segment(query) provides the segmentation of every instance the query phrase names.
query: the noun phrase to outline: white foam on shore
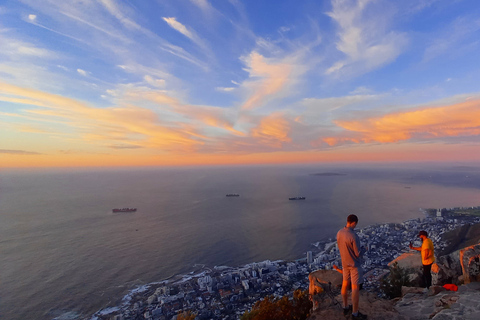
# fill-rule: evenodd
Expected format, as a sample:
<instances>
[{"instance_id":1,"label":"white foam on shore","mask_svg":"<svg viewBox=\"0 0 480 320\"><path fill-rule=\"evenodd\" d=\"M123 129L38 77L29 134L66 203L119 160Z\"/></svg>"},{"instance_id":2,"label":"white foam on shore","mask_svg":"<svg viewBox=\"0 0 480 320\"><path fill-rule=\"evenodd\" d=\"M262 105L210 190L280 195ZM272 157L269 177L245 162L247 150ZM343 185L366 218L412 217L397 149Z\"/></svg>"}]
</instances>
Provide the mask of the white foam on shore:
<instances>
[{"instance_id":1,"label":"white foam on shore","mask_svg":"<svg viewBox=\"0 0 480 320\"><path fill-rule=\"evenodd\" d=\"M54 318L53 320L74 320L79 318L79 314L76 313L72 311L69 311L59 316Z\"/></svg>"},{"instance_id":2,"label":"white foam on shore","mask_svg":"<svg viewBox=\"0 0 480 320\"><path fill-rule=\"evenodd\" d=\"M94 313L90 319L91 320L99 320L98 316L103 316L108 315L112 313L120 311L123 307L127 307L129 302L132 300L133 295L147 291L149 289L148 288L154 283L150 284L143 285L131 290L122 298L122 302L121 306L109 307L102 309L101 309Z\"/></svg>"},{"instance_id":3,"label":"white foam on shore","mask_svg":"<svg viewBox=\"0 0 480 320\"><path fill-rule=\"evenodd\" d=\"M96 315L102 316L110 314L114 312L116 312L120 310L120 307L110 307L108 308L102 309L102 310L96 313Z\"/></svg>"}]
</instances>

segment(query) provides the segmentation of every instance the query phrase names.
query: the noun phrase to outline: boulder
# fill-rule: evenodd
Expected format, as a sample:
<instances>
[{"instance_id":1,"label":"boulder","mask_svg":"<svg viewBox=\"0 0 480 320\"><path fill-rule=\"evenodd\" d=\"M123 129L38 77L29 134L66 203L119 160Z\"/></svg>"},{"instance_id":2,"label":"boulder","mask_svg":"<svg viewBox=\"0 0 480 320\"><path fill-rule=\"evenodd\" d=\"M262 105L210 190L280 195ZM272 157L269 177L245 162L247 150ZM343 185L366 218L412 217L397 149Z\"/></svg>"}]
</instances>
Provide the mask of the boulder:
<instances>
[{"instance_id":1,"label":"boulder","mask_svg":"<svg viewBox=\"0 0 480 320\"><path fill-rule=\"evenodd\" d=\"M459 255L460 261L462 268L464 283L476 282L480 282L480 244L476 244L465 248L460 251Z\"/></svg>"},{"instance_id":2,"label":"boulder","mask_svg":"<svg viewBox=\"0 0 480 320\"><path fill-rule=\"evenodd\" d=\"M438 273L434 276L435 278L435 283L438 285L443 285L449 283L459 285L460 283L459 278L462 274L462 268L460 260L460 250L454 252L444 256L439 257L435 260L440 269Z\"/></svg>"},{"instance_id":3,"label":"boulder","mask_svg":"<svg viewBox=\"0 0 480 320\"><path fill-rule=\"evenodd\" d=\"M392 267L394 263L398 263L398 266L403 269L418 269L422 267L420 252L408 252L402 254L393 260L389 263L388 264L389 267Z\"/></svg>"},{"instance_id":4,"label":"boulder","mask_svg":"<svg viewBox=\"0 0 480 320\"><path fill-rule=\"evenodd\" d=\"M313 304L313 310L316 310L320 308L324 309L330 305L334 302L333 298L334 294L333 292L338 292L342 285L343 277L341 273L337 271L333 270L317 270L309 274L309 292L310 298Z\"/></svg>"},{"instance_id":5,"label":"boulder","mask_svg":"<svg viewBox=\"0 0 480 320\"><path fill-rule=\"evenodd\" d=\"M396 263L398 263L398 267L407 271L410 282L412 286L421 286L423 283L423 278L421 258L420 254L417 252L408 252L402 254L390 262L387 266L392 267Z\"/></svg>"},{"instance_id":6,"label":"boulder","mask_svg":"<svg viewBox=\"0 0 480 320\"><path fill-rule=\"evenodd\" d=\"M371 293L360 290L359 307L360 312L367 315L369 320L408 320L409 318L399 314L395 308L394 304L394 300L387 300L379 298L376 294ZM308 320L344 320L347 318L343 314L341 294L335 297L335 303L330 305L329 307L321 308L312 312L312 313Z\"/></svg>"},{"instance_id":7,"label":"boulder","mask_svg":"<svg viewBox=\"0 0 480 320\"><path fill-rule=\"evenodd\" d=\"M430 287L428 291L428 295L431 296L436 295L441 292L446 291L448 291L444 288L445 287L434 285Z\"/></svg>"},{"instance_id":8,"label":"boulder","mask_svg":"<svg viewBox=\"0 0 480 320\"><path fill-rule=\"evenodd\" d=\"M334 290L342 286L343 277L341 273L334 270L317 270L309 274L309 293L314 295L315 290L322 291L328 287L330 290Z\"/></svg>"},{"instance_id":9,"label":"boulder","mask_svg":"<svg viewBox=\"0 0 480 320\"><path fill-rule=\"evenodd\" d=\"M402 292L402 297L406 295L407 294L423 294L424 292L424 288L418 287L412 287L402 286L401 290Z\"/></svg>"}]
</instances>

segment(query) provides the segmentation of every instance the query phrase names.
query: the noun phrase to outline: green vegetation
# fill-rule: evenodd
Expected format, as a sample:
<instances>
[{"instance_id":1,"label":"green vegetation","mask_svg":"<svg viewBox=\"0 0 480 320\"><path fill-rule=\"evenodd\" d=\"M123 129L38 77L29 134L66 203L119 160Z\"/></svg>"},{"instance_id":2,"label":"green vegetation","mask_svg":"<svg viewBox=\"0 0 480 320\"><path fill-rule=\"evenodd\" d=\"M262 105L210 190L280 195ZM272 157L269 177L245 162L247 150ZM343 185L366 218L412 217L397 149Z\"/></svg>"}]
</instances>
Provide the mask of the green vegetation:
<instances>
[{"instance_id":1,"label":"green vegetation","mask_svg":"<svg viewBox=\"0 0 480 320\"><path fill-rule=\"evenodd\" d=\"M391 299L402 296L402 286L410 286L411 284L408 274L407 270L403 269L398 266L398 262L395 262L393 266L390 269L390 274L381 280L380 288L385 294L389 298Z\"/></svg>"},{"instance_id":2,"label":"green vegetation","mask_svg":"<svg viewBox=\"0 0 480 320\"><path fill-rule=\"evenodd\" d=\"M480 216L480 207L460 207L456 208L448 209L444 208L441 210L443 215L447 216L468 215L476 216ZM437 209L431 208L429 208L424 210L429 216L435 217L437 213Z\"/></svg>"},{"instance_id":3,"label":"green vegetation","mask_svg":"<svg viewBox=\"0 0 480 320\"><path fill-rule=\"evenodd\" d=\"M281 298L276 300L273 296L269 296L260 301L257 301L250 312L246 312L242 315L241 320L275 320L279 319L290 320L302 320L307 319L310 315L310 311L312 307L312 303L309 299L309 295L307 291L295 290L293 294L293 299L289 299L286 295Z\"/></svg>"},{"instance_id":4,"label":"green vegetation","mask_svg":"<svg viewBox=\"0 0 480 320\"><path fill-rule=\"evenodd\" d=\"M463 215L467 215L480 216L480 209L476 208L470 208L468 209L464 209L452 211L454 214Z\"/></svg>"}]
</instances>

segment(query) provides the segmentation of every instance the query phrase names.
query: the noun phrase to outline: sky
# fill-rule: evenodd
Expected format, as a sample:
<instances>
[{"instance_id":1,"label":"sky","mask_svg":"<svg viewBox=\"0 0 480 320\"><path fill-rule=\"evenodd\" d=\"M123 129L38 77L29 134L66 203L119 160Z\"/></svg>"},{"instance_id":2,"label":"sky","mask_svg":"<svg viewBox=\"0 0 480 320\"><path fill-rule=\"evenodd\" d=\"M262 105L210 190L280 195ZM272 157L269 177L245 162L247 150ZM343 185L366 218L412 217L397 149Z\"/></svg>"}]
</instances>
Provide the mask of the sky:
<instances>
[{"instance_id":1,"label":"sky","mask_svg":"<svg viewBox=\"0 0 480 320\"><path fill-rule=\"evenodd\" d=\"M480 161L480 2L476 0L204 0L41 0L0 1L0 167L71 167L148 166L340 162Z\"/></svg>"}]
</instances>

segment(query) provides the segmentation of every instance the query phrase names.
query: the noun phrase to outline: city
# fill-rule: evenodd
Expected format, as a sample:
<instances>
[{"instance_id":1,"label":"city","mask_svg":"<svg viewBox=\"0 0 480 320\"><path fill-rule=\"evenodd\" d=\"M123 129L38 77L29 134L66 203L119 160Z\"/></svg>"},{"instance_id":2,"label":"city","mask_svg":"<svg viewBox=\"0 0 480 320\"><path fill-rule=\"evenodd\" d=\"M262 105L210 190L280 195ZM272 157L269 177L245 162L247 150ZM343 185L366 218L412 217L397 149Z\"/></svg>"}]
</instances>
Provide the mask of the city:
<instances>
[{"instance_id":1,"label":"city","mask_svg":"<svg viewBox=\"0 0 480 320\"><path fill-rule=\"evenodd\" d=\"M178 313L188 311L197 314L197 319L239 319L244 312L250 310L255 303L266 296L280 297L292 294L295 289L307 290L309 273L318 269L332 269L334 265L340 266L340 258L335 239L330 239L325 243L316 243L313 250L306 253L306 257L295 261L266 261L248 264L237 268L227 267L202 268L201 272L180 276L176 278L144 286L133 291L125 298L122 306L99 311L91 318L99 320L104 319L124 320L135 319L166 320L175 319ZM425 218L408 220L401 223L389 223L370 226L356 231L365 250L363 267L365 272L364 285L365 290L374 290L378 288L379 280L388 270L388 263L408 250L408 245L416 236L420 230L426 230L434 243L436 252L442 251L448 244L441 235L464 225L480 223L480 216L459 213L477 212L480 207L455 208L432 210L424 210Z\"/></svg>"}]
</instances>

